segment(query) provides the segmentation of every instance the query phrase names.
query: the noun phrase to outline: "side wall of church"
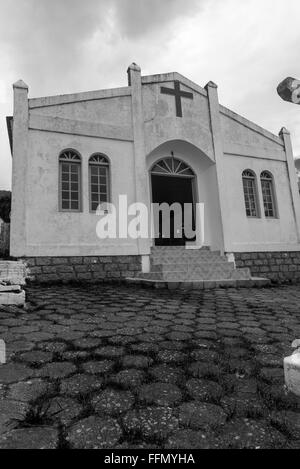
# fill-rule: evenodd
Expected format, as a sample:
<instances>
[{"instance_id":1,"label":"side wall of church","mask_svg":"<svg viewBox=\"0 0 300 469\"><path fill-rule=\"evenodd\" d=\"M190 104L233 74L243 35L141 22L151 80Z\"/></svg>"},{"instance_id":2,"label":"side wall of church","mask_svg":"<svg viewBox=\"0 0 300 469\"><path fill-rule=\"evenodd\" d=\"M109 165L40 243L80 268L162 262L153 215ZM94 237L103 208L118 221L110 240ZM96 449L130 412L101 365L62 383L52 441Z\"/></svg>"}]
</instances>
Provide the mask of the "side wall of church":
<instances>
[{"instance_id":1,"label":"side wall of church","mask_svg":"<svg viewBox=\"0 0 300 469\"><path fill-rule=\"evenodd\" d=\"M297 230L294 216L288 175L286 163L281 161L258 159L233 155L226 155L225 177L229 200L231 209L228 214L230 230L230 238L231 246L226 250L233 251L249 251L280 250L297 249L298 245ZM242 176L243 171L250 168L256 175L257 198L259 214L259 218L250 218L246 216ZM277 218L265 218L260 180L260 174L267 170L272 174L275 191L277 210Z\"/></svg>"},{"instance_id":2,"label":"side wall of church","mask_svg":"<svg viewBox=\"0 0 300 469\"><path fill-rule=\"evenodd\" d=\"M224 176L228 208L226 219L229 234L226 247L226 252L254 253L264 251L300 251L299 236L297 226L296 214L300 215L300 198L293 199L288 164L288 159L283 140L254 125L249 126L246 120L221 107L221 120L223 139L224 163ZM257 194L258 217L252 218L246 216L242 175L245 170L250 170L255 174ZM263 197L260 176L263 171L267 171L273 175L273 186L275 190L275 196L276 218L266 218L264 212Z\"/></svg>"}]
</instances>

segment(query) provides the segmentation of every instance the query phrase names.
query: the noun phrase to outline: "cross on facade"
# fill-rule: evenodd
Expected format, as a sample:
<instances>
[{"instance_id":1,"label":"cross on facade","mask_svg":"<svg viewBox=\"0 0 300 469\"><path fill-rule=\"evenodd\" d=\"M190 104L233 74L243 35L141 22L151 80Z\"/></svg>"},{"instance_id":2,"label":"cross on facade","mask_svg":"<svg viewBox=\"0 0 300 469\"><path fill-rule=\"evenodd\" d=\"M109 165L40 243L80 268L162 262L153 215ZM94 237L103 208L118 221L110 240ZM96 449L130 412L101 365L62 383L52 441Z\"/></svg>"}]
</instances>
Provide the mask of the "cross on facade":
<instances>
[{"instance_id":1,"label":"cross on facade","mask_svg":"<svg viewBox=\"0 0 300 469\"><path fill-rule=\"evenodd\" d=\"M174 82L174 89L163 87L161 87L161 93L175 96L176 110L176 116L178 117L182 117L182 111L181 98L184 98L193 99L193 94L188 92L182 91L180 89L180 83L177 79Z\"/></svg>"}]
</instances>

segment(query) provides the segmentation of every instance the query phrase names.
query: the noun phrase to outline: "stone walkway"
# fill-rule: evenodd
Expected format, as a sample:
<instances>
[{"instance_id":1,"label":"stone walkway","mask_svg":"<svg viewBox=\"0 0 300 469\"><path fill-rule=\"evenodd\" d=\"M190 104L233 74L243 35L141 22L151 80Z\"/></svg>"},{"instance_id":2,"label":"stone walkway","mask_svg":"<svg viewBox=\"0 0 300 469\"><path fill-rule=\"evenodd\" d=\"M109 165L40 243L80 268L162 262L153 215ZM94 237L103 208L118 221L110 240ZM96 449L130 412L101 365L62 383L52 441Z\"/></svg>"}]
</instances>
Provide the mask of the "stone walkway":
<instances>
[{"instance_id":1,"label":"stone walkway","mask_svg":"<svg viewBox=\"0 0 300 469\"><path fill-rule=\"evenodd\" d=\"M283 384L282 358L291 352L290 343L300 336L300 287L182 292L156 291L131 287L96 286L64 287L35 287L28 289L28 310L4 306L0 311L0 337L7 341L8 363L0 366L0 448L155 448L160 449L203 448L300 448L300 399L286 393Z\"/></svg>"}]
</instances>

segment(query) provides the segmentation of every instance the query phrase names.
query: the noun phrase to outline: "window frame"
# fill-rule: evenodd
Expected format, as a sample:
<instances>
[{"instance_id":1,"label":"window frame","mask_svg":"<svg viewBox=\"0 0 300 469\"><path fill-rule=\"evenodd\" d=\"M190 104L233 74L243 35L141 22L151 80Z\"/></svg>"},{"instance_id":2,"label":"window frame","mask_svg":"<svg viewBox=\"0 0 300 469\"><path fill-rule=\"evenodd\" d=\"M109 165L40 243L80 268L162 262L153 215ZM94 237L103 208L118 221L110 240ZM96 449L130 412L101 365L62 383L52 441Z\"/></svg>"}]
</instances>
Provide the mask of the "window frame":
<instances>
[{"instance_id":1,"label":"window frame","mask_svg":"<svg viewBox=\"0 0 300 469\"><path fill-rule=\"evenodd\" d=\"M252 219L260 219L261 217L261 213L259 199L257 181L256 173L253 170L247 169L242 172L242 183L243 193L245 212L247 218ZM253 181L253 189L255 200L254 198L256 213L256 215L248 215L247 210L246 200L246 196L244 182L245 180L249 180ZM250 173L252 175L247 175L246 173Z\"/></svg>"},{"instance_id":2,"label":"window frame","mask_svg":"<svg viewBox=\"0 0 300 469\"><path fill-rule=\"evenodd\" d=\"M59 163L59 212L70 213L81 213L82 211L82 158L79 152L72 148L67 148L60 152L58 161ZM79 166L78 175L78 208L76 209L69 208L67 209L62 207L63 198L62 197L62 164L75 164ZM68 152L72 153L78 158L73 160L67 158L63 159L63 155Z\"/></svg>"},{"instance_id":3,"label":"window frame","mask_svg":"<svg viewBox=\"0 0 300 469\"><path fill-rule=\"evenodd\" d=\"M261 172L260 176L260 180L262 195L263 212L266 219L268 220L277 219L279 218L278 213L278 208L276 196L275 185L273 174L269 171L265 170ZM271 188L270 192L272 201L273 211L273 216L266 215L265 203L264 196L263 186L262 182L267 180L270 184L270 188ZM267 177L263 176L267 174Z\"/></svg>"},{"instance_id":4,"label":"window frame","mask_svg":"<svg viewBox=\"0 0 300 469\"><path fill-rule=\"evenodd\" d=\"M177 158L173 156L167 156L156 161L153 165L150 171L151 175L158 176L179 177L190 178L194 178L195 174L193 170L186 162L181 159Z\"/></svg>"},{"instance_id":5,"label":"window frame","mask_svg":"<svg viewBox=\"0 0 300 469\"><path fill-rule=\"evenodd\" d=\"M90 213L96 213L99 205L102 201L98 202L97 209L95 210L92 209L92 183L91 179L92 175L91 173L91 169L93 166L100 167L102 167L101 166L106 168L106 183L107 191L106 195L108 200L104 203L110 203L111 199L111 177L110 173L111 169L111 164L109 159L106 154L100 153L101 152L97 152L92 154L89 158L88 163L89 185L89 209ZM105 162L95 162L91 161L91 160L96 157L104 158ZM99 197L99 192L98 195Z\"/></svg>"}]
</instances>

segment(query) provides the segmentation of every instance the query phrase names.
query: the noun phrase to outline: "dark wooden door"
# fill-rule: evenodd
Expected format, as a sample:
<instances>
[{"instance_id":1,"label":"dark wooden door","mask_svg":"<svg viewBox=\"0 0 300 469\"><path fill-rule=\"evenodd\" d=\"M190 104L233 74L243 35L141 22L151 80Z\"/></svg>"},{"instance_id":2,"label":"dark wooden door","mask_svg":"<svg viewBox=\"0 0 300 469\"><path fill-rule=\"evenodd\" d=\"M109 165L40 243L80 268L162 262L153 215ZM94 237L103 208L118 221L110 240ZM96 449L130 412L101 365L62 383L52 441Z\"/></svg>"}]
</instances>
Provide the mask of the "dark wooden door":
<instances>
[{"instance_id":1,"label":"dark wooden door","mask_svg":"<svg viewBox=\"0 0 300 469\"><path fill-rule=\"evenodd\" d=\"M184 204L194 204L193 197L193 179L189 178L170 176L162 176L152 175L152 202L158 204L166 203L171 206L174 203L178 203L182 208L182 217L181 236L179 236L177 223L174 223L174 213L170 212L170 232L168 236L163 232L163 221L161 213L158 222L158 226L155 226L155 231L158 235L155 240L155 245L166 246L185 246L187 239L184 232L184 228L183 224L184 220ZM194 228L194 209L193 212L193 217L192 224Z\"/></svg>"}]
</instances>

